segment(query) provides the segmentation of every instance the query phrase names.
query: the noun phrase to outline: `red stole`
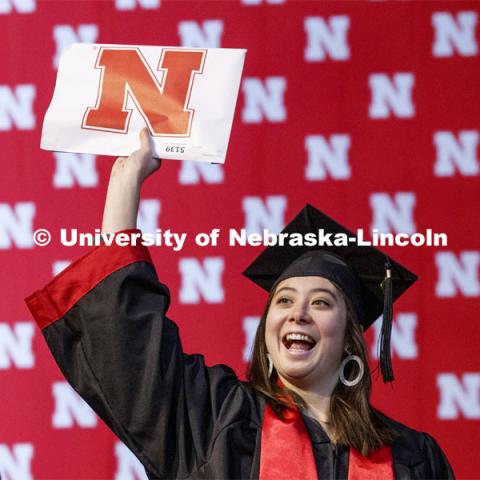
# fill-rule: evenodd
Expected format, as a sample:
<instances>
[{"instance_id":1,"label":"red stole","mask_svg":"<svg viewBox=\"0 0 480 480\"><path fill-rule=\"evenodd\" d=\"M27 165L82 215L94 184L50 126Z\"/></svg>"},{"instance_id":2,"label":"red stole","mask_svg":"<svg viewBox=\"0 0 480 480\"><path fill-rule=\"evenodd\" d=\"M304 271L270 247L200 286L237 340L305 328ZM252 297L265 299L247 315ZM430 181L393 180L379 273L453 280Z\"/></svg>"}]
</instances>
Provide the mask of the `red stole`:
<instances>
[{"instance_id":1,"label":"red stole","mask_svg":"<svg viewBox=\"0 0 480 480\"><path fill-rule=\"evenodd\" d=\"M318 479L311 441L299 410L295 408L284 410L285 420L279 419L267 401L263 422L262 431L260 466L260 480L309 480ZM385 446L375 451L367 458L363 457L357 450L350 448L348 475L349 480L394 480L391 447Z\"/></svg>"}]
</instances>

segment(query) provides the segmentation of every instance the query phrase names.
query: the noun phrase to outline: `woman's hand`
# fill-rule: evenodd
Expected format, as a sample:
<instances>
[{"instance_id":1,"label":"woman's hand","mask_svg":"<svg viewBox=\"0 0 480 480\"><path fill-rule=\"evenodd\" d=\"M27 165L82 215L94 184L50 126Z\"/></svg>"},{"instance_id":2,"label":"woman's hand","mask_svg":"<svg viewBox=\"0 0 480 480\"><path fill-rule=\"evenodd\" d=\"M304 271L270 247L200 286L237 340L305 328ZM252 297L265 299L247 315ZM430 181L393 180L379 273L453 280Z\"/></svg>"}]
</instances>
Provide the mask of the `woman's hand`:
<instances>
[{"instance_id":1,"label":"woman's hand","mask_svg":"<svg viewBox=\"0 0 480 480\"><path fill-rule=\"evenodd\" d=\"M128 157L119 157L115 162L112 168L104 210L102 226L102 233L114 233L122 230L136 228L136 224L141 186L146 178L159 168L161 164L161 160L152 158L152 153L149 136L146 127L140 133L140 139L141 145L140 149L135 151Z\"/></svg>"},{"instance_id":2,"label":"woman's hand","mask_svg":"<svg viewBox=\"0 0 480 480\"><path fill-rule=\"evenodd\" d=\"M140 133L141 148L135 151L128 157L118 157L112 168L111 176L122 176L138 183L140 188L145 179L155 171L161 167L161 160L153 158L151 146L147 128L145 126Z\"/></svg>"}]
</instances>

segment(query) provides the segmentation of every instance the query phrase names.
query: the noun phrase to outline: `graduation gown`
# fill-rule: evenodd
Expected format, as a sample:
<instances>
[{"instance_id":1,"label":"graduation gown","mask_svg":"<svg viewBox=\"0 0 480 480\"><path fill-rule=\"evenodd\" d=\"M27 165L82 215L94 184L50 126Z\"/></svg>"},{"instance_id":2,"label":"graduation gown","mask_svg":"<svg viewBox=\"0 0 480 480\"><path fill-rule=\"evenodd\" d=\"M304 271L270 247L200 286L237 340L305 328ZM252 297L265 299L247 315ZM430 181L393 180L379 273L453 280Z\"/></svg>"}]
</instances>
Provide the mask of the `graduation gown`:
<instances>
[{"instance_id":1,"label":"graduation gown","mask_svg":"<svg viewBox=\"0 0 480 480\"><path fill-rule=\"evenodd\" d=\"M240 381L232 369L224 365L206 366L202 354L187 355L183 352L177 326L166 315L170 300L168 288L159 282L147 249L141 246L134 247L100 246L87 253L52 280L49 284L26 299L27 304L39 325L51 351L62 372L73 387L138 458L145 468L149 478L234 479L259 478L261 435L265 399L245 382ZM394 476L398 479L454 478L448 462L437 443L432 437L391 421L392 426L400 434L392 447ZM304 415L304 420L311 439L319 479L347 478L349 449L341 445L332 445L319 423Z\"/></svg>"}]
</instances>

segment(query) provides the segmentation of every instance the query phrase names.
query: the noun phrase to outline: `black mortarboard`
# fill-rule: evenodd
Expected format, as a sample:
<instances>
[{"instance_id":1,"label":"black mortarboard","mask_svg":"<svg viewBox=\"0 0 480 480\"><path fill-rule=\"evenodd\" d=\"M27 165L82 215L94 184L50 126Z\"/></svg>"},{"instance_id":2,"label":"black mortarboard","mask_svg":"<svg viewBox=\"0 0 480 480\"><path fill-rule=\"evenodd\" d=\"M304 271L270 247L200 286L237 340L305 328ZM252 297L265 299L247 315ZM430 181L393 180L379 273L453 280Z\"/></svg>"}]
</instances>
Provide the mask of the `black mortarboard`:
<instances>
[{"instance_id":1,"label":"black mortarboard","mask_svg":"<svg viewBox=\"0 0 480 480\"><path fill-rule=\"evenodd\" d=\"M390 341L392 321L392 303L417 280L417 276L374 247L357 245L357 238L353 233L310 205L307 204L299 213L284 229L281 233L287 235L284 247L278 244L266 248L243 273L250 279L264 289L270 291L279 282L287 278L301 276L321 276L330 280L340 288L350 301L364 330L365 330L383 313L380 360L384 382L393 380L390 353ZM292 246L288 244L288 238L293 240L292 233L303 237L303 246ZM335 245L318 245L317 234L322 238L327 238ZM308 239L313 246L304 246Z\"/></svg>"}]
</instances>

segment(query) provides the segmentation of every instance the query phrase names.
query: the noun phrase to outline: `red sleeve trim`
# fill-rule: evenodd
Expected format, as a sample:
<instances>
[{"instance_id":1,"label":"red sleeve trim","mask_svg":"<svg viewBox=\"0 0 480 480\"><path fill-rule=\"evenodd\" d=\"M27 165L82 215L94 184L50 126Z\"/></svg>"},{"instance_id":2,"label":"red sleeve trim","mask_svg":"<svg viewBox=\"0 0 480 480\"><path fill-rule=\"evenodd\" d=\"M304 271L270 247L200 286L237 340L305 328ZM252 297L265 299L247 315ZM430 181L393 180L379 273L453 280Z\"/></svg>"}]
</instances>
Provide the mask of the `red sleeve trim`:
<instances>
[{"instance_id":1,"label":"red sleeve trim","mask_svg":"<svg viewBox=\"0 0 480 480\"><path fill-rule=\"evenodd\" d=\"M71 264L43 288L35 292L25 299L28 307L40 328L45 328L62 317L85 295L109 275L120 268L139 261L152 262L149 251L145 246L139 245L119 246L114 242L111 246L102 245L95 248L82 257ZM139 229L122 230L117 233L141 233Z\"/></svg>"}]
</instances>

